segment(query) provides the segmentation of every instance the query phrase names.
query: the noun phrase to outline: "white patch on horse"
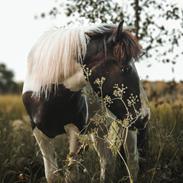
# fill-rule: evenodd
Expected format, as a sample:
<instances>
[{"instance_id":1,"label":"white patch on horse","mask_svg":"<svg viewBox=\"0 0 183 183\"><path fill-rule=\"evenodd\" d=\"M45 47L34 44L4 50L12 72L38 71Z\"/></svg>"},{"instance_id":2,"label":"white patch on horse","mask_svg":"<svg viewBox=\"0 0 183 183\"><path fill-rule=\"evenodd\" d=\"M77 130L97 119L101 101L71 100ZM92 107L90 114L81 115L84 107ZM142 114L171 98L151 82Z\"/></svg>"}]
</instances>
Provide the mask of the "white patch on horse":
<instances>
[{"instance_id":1,"label":"white patch on horse","mask_svg":"<svg viewBox=\"0 0 183 183\"><path fill-rule=\"evenodd\" d=\"M75 68L76 66L76 71L73 75L69 77L65 80L62 82L61 82L57 84L62 84L68 89L72 91L78 91L82 89L87 83L87 82L84 75L82 68L80 65L81 64L76 63L75 66L76 64ZM28 91L33 91L34 93L35 89L34 84L30 78L28 77L27 76L24 82L23 89L22 93L24 93Z\"/></svg>"},{"instance_id":2,"label":"white patch on horse","mask_svg":"<svg viewBox=\"0 0 183 183\"><path fill-rule=\"evenodd\" d=\"M64 86L68 89L72 91L78 91L82 89L86 84L87 82L84 75L82 68L78 63L77 66L78 64L78 68L76 72L70 77L66 79L63 83Z\"/></svg>"},{"instance_id":3,"label":"white patch on horse","mask_svg":"<svg viewBox=\"0 0 183 183\"><path fill-rule=\"evenodd\" d=\"M65 125L64 128L69 139L69 154L72 155L77 155L77 152L78 154L80 148L79 143L80 145L78 137L79 135L79 129L72 123L68 123L70 124Z\"/></svg>"},{"instance_id":4,"label":"white patch on horse","mask_svg":"<svg viewBox=\"0 0 183 183\"><path fill-rule=\"evenodd\" d=\"M75 153L76 153L78 148L77 144L77 140L75 139L77 139L79 134L79 129L72 123L70 123L64 126L64 128L65 129L67 136L68 134L69 140L69 152L70 154Z\"/></svg>"},{"instance_id":5,"label":"white patch on horse","mask_svg":"<svg viewBox=\"0 0 183 183\"><path fill-rule=\"evenodd\" d=\"M45 170L45 174L46 178L48 181L50 183L54 182L54 181L56 178L58 168L56 154L53 143L52 143L51 139L46 136L37 128L36 127L33 131L33 135L34 135L39 146L43 157L44 164Z\"/></svg>"}]
</instances>

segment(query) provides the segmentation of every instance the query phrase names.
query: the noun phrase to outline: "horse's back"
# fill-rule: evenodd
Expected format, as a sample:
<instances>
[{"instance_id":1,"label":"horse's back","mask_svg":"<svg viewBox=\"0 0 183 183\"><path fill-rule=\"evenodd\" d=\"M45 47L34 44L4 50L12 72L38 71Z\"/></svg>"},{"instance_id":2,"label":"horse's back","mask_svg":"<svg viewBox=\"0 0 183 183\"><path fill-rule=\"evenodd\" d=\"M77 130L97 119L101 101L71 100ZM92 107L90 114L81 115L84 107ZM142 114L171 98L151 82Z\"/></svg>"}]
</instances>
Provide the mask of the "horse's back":
<instances>
[{"instance_id":1,"label":"horse's back","mask_svg":"<svg viewBox=\"0 0 183 183\"><path fill-rule=\"evenodd\" d=\"M49 93L49 96L46 97L43 95L38 96L34 95L32 91L27 91L23 93L23 102L28 113L30 117L33 130L36 126L37 127L45 134L49 137L51 138L56 136L65 132L64 130L64 126L70 123L72 123L77 126L80 130L82 130L86 122L87 114L87 105L85 99L85 98L81 93L81 91L73 92L67 89L62 85L59 85L55 91Z\"/></svg>"}]
</instances>

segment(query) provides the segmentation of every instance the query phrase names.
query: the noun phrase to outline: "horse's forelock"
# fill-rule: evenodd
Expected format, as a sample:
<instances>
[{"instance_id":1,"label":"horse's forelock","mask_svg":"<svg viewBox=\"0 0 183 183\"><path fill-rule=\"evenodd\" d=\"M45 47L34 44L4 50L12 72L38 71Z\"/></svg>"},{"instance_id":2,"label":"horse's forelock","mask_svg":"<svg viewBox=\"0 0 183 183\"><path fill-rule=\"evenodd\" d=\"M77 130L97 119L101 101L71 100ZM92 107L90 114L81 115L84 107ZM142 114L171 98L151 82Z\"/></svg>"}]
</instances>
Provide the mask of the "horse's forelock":
<instances>
[{"instance_id":1,"label":"horse's forelock","mask_svg":"<svg viewBox=\"0 0 183 183\"><path fill-rule=\"evenodd\" d=\"M126 57L129 60L133 59L131 58L137 59L141 52L142 47L141 46L138 42L137 38L131 33L128 31L123 31L120 36L120 39L116 44L113 50L113 53L115 57L116 57L118 61L124 60Z\"/></svg>"},{"instance_id":2,"label":"horse's forelock","mask_svg":"<svg viewBox=\"0 0 183 183\"><path fill-rule=\"evenodd\" d=\"M98 25L88 27L88 29L86 29L85 34L86 34L90 37L103 36L106 34L110 34L114 32L116 29L116 25L110 24L104 24L97 26Z\"/></svg>"},{"instance_id":3,"label":"horse's forelock","mask_svg":"<svg viewBox=\"0 0 183 183\"><path fill-rule=\"evenodd\" d=\"M137 59L141 52L142 48L137 39L132 33L128 32L124 32L125 36L124 37L124 44L128 55L127 55L128 57Z\"/></svg>"}]
</instances>

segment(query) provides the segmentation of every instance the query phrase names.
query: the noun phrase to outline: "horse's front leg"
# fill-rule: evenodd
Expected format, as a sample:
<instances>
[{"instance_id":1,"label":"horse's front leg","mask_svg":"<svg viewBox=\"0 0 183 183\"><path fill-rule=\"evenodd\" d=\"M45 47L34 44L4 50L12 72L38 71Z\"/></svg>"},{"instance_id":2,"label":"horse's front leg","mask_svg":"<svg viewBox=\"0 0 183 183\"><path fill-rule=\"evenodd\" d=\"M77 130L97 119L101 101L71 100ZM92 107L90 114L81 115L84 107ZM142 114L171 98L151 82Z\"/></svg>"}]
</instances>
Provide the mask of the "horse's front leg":
<instances>
[{"instance_id":1,"label":"horse's front leg","mask_svg":"<svg viewBox=\"0 0 183 183\"><path fill-rule=\"evenodd\" d=\"M69 165L73 164L76 160L78 152L79 152L80 148L79 137L78 139L79 135L79 130L74 124L70 123L71 124L66 125L64 128L66 132L69 142L69 156L70 162L69 160Z\"/></svg>"},{"instance_id":2,"label":"horse's front leg","mask_svg":"<svg viewBox=\"0 0 183 183\"><path fill-rule=\"evenodd\" d=\"M68 165L69 171L66 175L66 181L67 183L74 182L78 182L79 177L78 173L78 169L77 156L79 152L81 147L80 145L81 145L79 141L79 130L74 124L70 123L64 127L67 135L68 136L69 144L69 150L68 161Z\"/></svg>"},{"instance_id":3,"label":"horse's front leg","mask_svg":"<svg viewBox=\"0 0 183 183\"><path fill-rule=\"evenodd\" d=\"M129 130L128 132L126 144L125 148L126 152L127 162L129 170L133 180L136 181L137 181L137 179L139 168L139 155L137 145L137 130Z\"/></svg>"},{"instance_id":4,"label":"horse's front leg","mask_svg":"<svg viewBox=\"0 0 183 183\"><path fill-rule=\"evenodd\" d=\"M53 183L57 182L58 178L58 171L57 173L58 168L56 154L53 143L52 142L50 138L49 138L45 135L37 128L36 127L33 131L33 134L35 137L41 151L43 158L45 171L45 175L48 182L49 183Z\"/></svg>"},{"instance_id":5,"label":"horse's front leg","mask_svg":"<svg viewBox=\"0 0 183 183\"><path fill-rule=\"evenodd\" d=\"M109 145L104 139L97 137L93 134L90 135L92 136L90 136L93 143L93 145L98 155L100 163L100 183L109 183L114 182L115 174L115 156L113 156L111 149L110 150Z\"/></svg>"}]
</instances>

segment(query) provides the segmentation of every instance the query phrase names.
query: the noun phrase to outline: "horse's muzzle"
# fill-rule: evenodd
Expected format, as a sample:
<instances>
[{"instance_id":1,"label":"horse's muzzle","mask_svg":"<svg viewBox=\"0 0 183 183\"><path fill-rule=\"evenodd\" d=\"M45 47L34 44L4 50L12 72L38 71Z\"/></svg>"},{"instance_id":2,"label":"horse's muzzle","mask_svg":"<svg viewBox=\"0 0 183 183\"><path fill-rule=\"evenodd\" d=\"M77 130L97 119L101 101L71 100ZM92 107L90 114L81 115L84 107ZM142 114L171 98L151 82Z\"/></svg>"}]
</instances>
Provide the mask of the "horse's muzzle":
<instances>
[{"instance_id":1,"label":"horse's muzzle","mask_svg":"<svg viewBox=\"0 0 183 183\"><path fill-rule=\"evenodd\" d=\"M142 110L141 115L139 115L138 120L137 118L136 122L132 125L138 129L144 129L145 128L147 124L150 119L150 113L151 115L150 110L150 108L145 108L147 109Z\"/></svg>"}]
</instances>

